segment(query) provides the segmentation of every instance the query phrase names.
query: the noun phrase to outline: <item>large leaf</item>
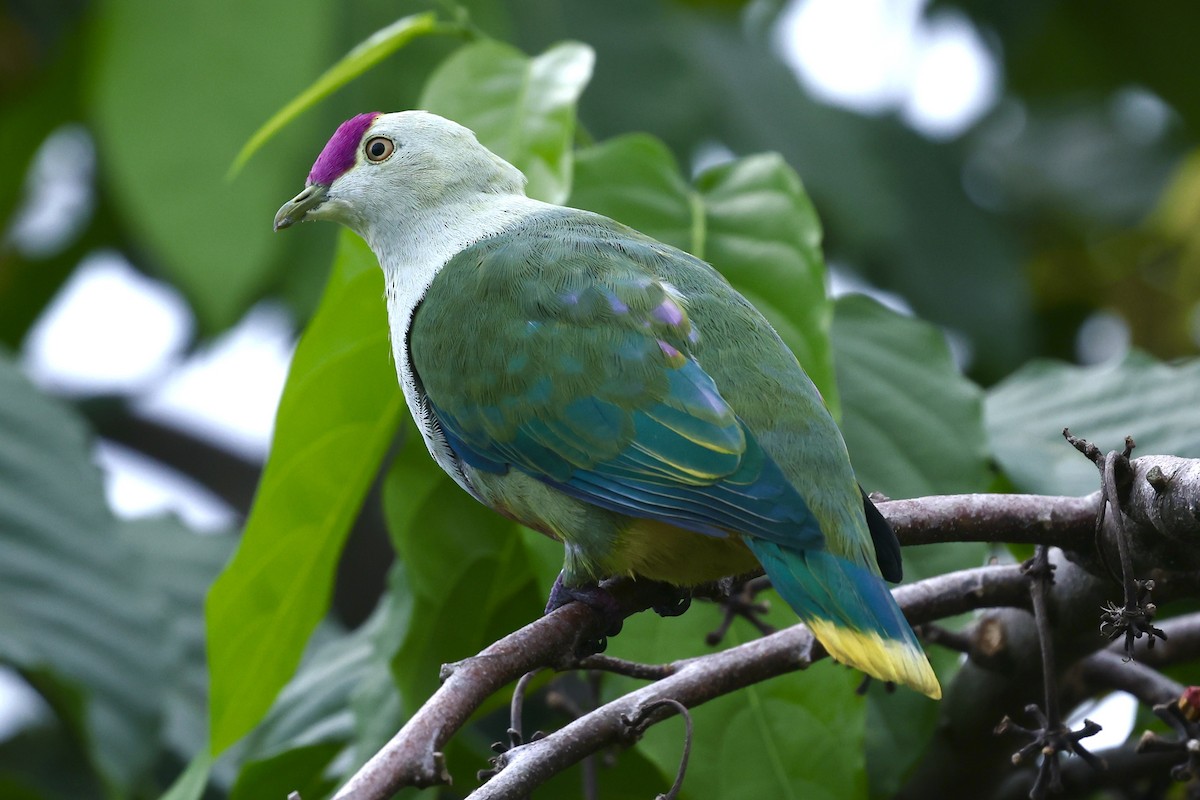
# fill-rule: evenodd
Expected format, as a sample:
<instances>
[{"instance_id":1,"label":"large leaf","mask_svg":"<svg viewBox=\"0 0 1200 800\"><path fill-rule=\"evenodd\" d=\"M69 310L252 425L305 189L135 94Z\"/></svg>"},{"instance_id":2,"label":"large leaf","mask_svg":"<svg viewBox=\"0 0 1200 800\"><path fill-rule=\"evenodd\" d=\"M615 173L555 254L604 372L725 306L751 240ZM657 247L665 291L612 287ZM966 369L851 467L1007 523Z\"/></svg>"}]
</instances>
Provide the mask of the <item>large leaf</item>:
<instances>
[{"instance_id":1,"label":"large leaf","mask_svg":"<svg viewBox=\"0 0 1200 800\"><path fill-rule=\"evenodd\" d=\"M271 212L294 193L325 131L319 119L299 119L274 140L273 156L251 163L236 183L228 184L223 176L242 143L281 98L295 95L327 62L337 8L319 0L222 0L180 4L127 0L109 0L96 6L91 67L88 71L90 103L102 172L141 245L156 266L189 296L204 330L220 329L232 323L273 278L286 250L292 259L307 257L301 248L271 234Z\"/></svg>"},{"instance_id":2,"label":"large leaf","mask_svg":"<svg viewBox=\"0 0 1200 800\"><path fill-rule=\"evenodd\" d=\"M1018 489L1030 493L1084 495L1099 488L1099 477L1094 465L1061 438L1064 427L1096 444L1103 451L1123 448L1124 437L1132 434L1138 445L1138 453L1200 457L1200 418L1195 403L1200 394L1200 360L1193 359L1173 365L1160 363L1136 351L1121 361L1093 367L1079 367L1051 361L1033 361L991 390L986 399L986 420L992 448L1004 471Z\"/></svg>"},{"instance_id":3,"label":"large leaf","mask_svg":"<svg viewBox=\"0 0 1200 800\"><path fill-rule=\"evenodd\" d=\"M575 127L575 104L591 76L594 57L590 47L576 43L561 43L532 59L511 46L486 39L463 48L445 61L430 79L421 98L421 107L452 119L472 129L483 144L521 169L528 178L528 195L552 202L562 202L571 191L572 143Z\"/></svg>"},{"instance_id":4,"label":"large leaf","mask_svg":"<svg viewBox=\"0 0 1200 800\"><path fill-rule=\"evenodd\" d=\"M692 253L702 252L705 233L704 208L698 194L681 174L675 158L660 140L647 134L626 134L579 150L576 155L575 178L569 200L569 205L605 214L663 242Z\"/></svg>"},{"instance_id":5,"label":"large leaf","mask_svg":"<svg viewBox=\"0 0 1200 800\"><path fill-rule=\"evenodd\" d=\"M794 170L776 153L741 158L702 173L695 182L704 201L706 218L703 250L699 255L712 263L767 316L799 360L836 414L839 405L829 341L832 307L825 293L825 266L820 247L822 231L815 210Z\"/></svg>"},{"instance_id":6,"label":"large leaf","mask_svg":"<svg viewBox=\"0 0 1200 800\"><path fill-rule=\"evenodd\" d=\"M832 409L837 410L837 393L828 338L831 310L824 288L824 263L820 250L821 227L814 210L794 172L776 155L749 156L699 175L694 188L688 186L669 151L653 137L631 134L581 150L571 204L601 213L709 261L768 318L817 384Z\"/></svg>"},{"instance_id":7,"label":"large leaf","mask_svg":"<svg viewBox=\"0 0 1200 800\"><path fill-rule=\"evenodd\" d=\"M89 458L89 434L77 415L35 391L7 357L0 356L0 559L0 661L20 668L80 737L99 772L117 795L124 795L143 778L157 752L166 667L160 636L163 609L149 587L139 554L117 536L117 525L106 506L100 474Z\"/></svg>"},{"instance_id":8,"label":"large leaf","mask_svg":"<svg viewBox=\"0 0 1200 800\"><path fill-rule=\"evenodd\" d=\"M433 32L436 27L436 16L432 11L404 17L373 34L354 48L260 127L246 143L238 154L230 170L230 177L236 175L255 152L298 116L321 100L371 68L415 38Z\"/></svg>"},{"instance_id":9,"label":"large leaf","mask_svg":"<svg viewBox=\"0 0 1200 800\"><path fill-rule=\"evenodd\" d=\"M931 324L897 314L865 296L851 295L836 301L832 336L843 409L842 430L860 481L869 491L880 491L893 498L983 491L989 482L988 443L983 424L983 392L961 374L954 363L943 334Z\"/></svg>"},{"instance_id":10,"label":"large leaf","mask_svg":"<svg viewBox=\"0 0 1200 800\"><path fill-rule=\"evenodd\" d=\"M182 759L190 759L207 748L207 716L208 678L205 659L204 601L209 587L229 558L237 541L233 535L195 534L174 518L153 518L122 522L119 527L120 538L139 556L151 588L166 606L160 640L165 652L169 677L162 702L164 720L163 741Z\"/></svg>"},{"instance_id":11,"label":"large leaf","mask_svg":"<svg viewBox=\"0 0 1200 800\"><path fill-rule=\"evenodd\" d=\"M338 774L365 762L364 741L374 753L402 722L399 715L399 695L391 679L389 664L395 641L407 629L407 603L403 592L393 592L358 630L345 635L315 636L311 654L282 692L261 725L247 739L241 755L242 766L231 791L231 798L283 797L296 789L304 796L321 797L331 788ZM389 731L387 737L369 736L365 729L372 726Z\"/></svg>"},{"instance_id":12,"label":"large leaf","mask_svg":"<svg viewBox=\"0 0 1200 800\"><path fill-rule=\"evenodd\" d=\"M334 572L344 539L406 409L390 361L382 276L371 253L357 236L343 231L337 260L320 308L298 345L278 412L272 450L238 553L210 591L207 608L211 686L211 731L213 751L217 754L256 724L297 665L309 635L327 610Z\"/></svg>"}]
</instances>

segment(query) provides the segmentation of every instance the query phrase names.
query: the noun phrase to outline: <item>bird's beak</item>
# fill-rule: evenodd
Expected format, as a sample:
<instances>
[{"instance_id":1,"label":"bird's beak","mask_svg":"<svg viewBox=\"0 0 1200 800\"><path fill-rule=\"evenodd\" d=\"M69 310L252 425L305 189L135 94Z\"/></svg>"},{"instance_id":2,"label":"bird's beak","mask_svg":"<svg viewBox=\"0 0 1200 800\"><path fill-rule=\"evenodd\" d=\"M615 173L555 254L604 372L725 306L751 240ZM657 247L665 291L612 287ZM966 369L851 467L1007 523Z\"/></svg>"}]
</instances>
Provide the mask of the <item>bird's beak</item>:
<instances>
[{"instance_id":1,"label":"bird's beak","mask_svg":"<svg viewBox=\"0 0 1200 800\"><path fill-rule=\"evenodd\" d=\"M308 186L299 194L280 208L274 218L274 230L277 231L289 227L298 222L304 221L307 214L322 204L328 197L329 184L314 183Z\"/></svg>"}]
</instances>

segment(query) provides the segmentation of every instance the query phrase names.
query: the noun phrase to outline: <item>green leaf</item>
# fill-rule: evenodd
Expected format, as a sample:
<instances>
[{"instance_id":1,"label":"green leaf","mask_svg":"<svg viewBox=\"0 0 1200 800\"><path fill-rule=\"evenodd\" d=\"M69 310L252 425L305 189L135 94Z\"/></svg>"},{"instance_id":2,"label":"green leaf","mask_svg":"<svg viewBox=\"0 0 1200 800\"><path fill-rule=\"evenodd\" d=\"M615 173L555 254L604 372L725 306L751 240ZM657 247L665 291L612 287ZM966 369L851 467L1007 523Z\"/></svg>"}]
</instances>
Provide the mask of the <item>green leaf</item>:
<instances>
[{"instance_id":1,"label":"green leaf","mask_svg":"<svg viewBox=\"0 0 1200 800\"><path fill-rule=\"evenodd\" d=\"M326 64L339 9L321 0L213 0L201 3L148 3L141 0L111 0L96 6L91 39L91 63L85 74L87 104L107 190L127 222L137 251L189 296L205 333L226 328L267 288L288 262L309 257L304 250L271 233L272 212L299 189L316 143L329 135L319 118L299 121L275 138L272 156L252 162L232 187L223 177L235 154L269 109L296 92Z\"/></svg>"},{"instance_id":2,"label":"green leaf","mask_svg":"<svg viewBox=\"0 0 1200 800\"><path fill-rule=\"evenodd\" d=\"M954 363L943 334L933 325L889 310L863 295L850 295L836 301L833 328L833 344L843 402L842 430L860 481L868 491L880 491L892 498L985 491L990 478L987 439L983 423L983 391L962 375Z\"/></svg>"},{"instance_id":3,"label":"green leaf","mask_svg":"<svg viewBox=\"0 0 1200 800\"><path fill-rule=\"evenodd\" d=\"M231 555L238 540L232 535L196 534L177 519L165 517L123 521L118 528L119 538L138 554L150 587L166 606L160 639L167 663L167 679L162 707L164 744L185 760L207 749L208 740L207 725L208 677L205 661L204 602L208 589Z\"/></svg>"},{"instance_id":4,"label":"green leaf","mask_svg":"<svg viewBox=\"0 0 1200 800\"><path fill-rule=\"evenodd\" d=\"M240 759L242 764L230 793L231 798L285 797L290 791L299 790L302 796L322 797L328 793L330 780L327 773L333 760L345 750L354 733L354 718L349 707L358 686L373 673L388 676L386 657L378 657L372 643L372 633L381 619L377 615L352 634L332 636L312 647L312 652L279 696L268 715L246 740ZM387 723L395 722L395 716L384 716Z\"/></svg>"},{"instance_id":5,"label":"green leaf","mask_svg":"<svg viewBox=\"0 0 1200 800\"><path fill-rule=\"evenodd\" d=\"M780 798L786 800L865 797L863 744L866 701L854 693L861 675L827 659L803 672L786 674L718 698L692 710L695 737L683 792L684 798ZM646 613L628 619L620 635L610 639L610 654L640 662L661 663L710 652L703 638L720 623L720 611L713 605L697 603L683 617L664 619ZM637 748L666 776L675 776L683 741L681 722L671 721L652 727ZM780 627L796 623L795 614L772 592L770 622ZM739 620L724 642L728 647L750 641L757 633ZM627 678L604 679L606 699L642 685Z\"/></svg>"},{"instance_id":6,"label":"green leaf","mask_svg":"<svg viewBox=\"0 0 1200 800\"><path fill-rule=\"evenodd\" d=\"M306 782L311 786L325 785L333 774L356 768L385 743L402 723L399 692L391 679L390 659L409 624L407 594L395 579L402 572L397 565L392 570L393 587L366 622L350 634L334 634L330 625L319 631L295 677L285 687L265 719L247 739L240 755L243 765L230 796L234 797L282 797ZM294 755L298 750L309 754L303 760ZM318 797L325 793L313 790L311 794ZM297 785L284 786L290 780Z\"/></svg>"},{"instance_id":7,"label":"green leaf","mask_svg":"<svg viewBox=\"0 0 1200 800\"><path fill-rule=\"evenodd\" d=\"M420 103L421 107L456 121L473 130L484 145L522 170L529 180L527 190L529 196L560 204L570 192L572 164L572 143L575 127L575 106L592 73L594 54L586 45L570 42L556 45L533 59L511 46L487 39L461 48L438 68L427 84Z\"/></svg>"},{"instance_id":8,"label":"green leaf","mask_svg":"<svg viewBox=\"0 0 1200 800\"><path fill-rule=\"evenodd\" d=\"M210 710L212 749L218 754L248 731L263 715L298 663L308 637L327 610L336 563L347 532L406 411L391 363L381 271L363 241L343 230L337 259L320 308L298 345L278 412L272 449L239 550L208 596L207 615L211 681Z\"/></svg>"},{"instance_id":9,"label":"green leaf","mask_svg":"<svg viewBox=\"0 0 1200 800\"><path fill-rule=\"evenodd\" d=\"M166 792L161 796L159 800L201 800L207 785L213 762L211 755L205 749L195 757Z\"/></svg>"},{"instance_id":10,"label":"green leaf","mask_svg":"<svg viewBox=\"0 0 1200 800\"><path fill-rule=\"evenodd\" d=\"M376 32L355 47L303 91L276 113L251 136L236 157L226 177L230 180L237 175L248 160L268 141L298 116L335 91L373 67L412 40L437 30L437 17L432 11L407 16Z\"/></svg>"},{"instance_id":11,"label":"green leaf","mask_svg":"<svg viewBox=\"0 0 1200 800\"><path fill-rule=\"evenodd\" d=\"M89 764L78 734L60 720L52 719L21 730L0 743L0 796L8 800L75 800L106 797L106 788ZM110 783L107 790L110 794L113 788Z\"/></svg>"},{"instance_id":12,"label":"green leaf","mask_svg":"<svg viewBox=\"0 0 1200 800\"><path fill-rule=\"evenodd\" d=\"M117 525L106 505L100 473L90 459L90 432L73 412L35 390L6 356L0 355L0 496L0 664L16 666L49 701L84 745L95 768L117 795L126 794L143 779L158 751L166 665L161 644L162 605L150 589L140 555L117 536Z\"/></svg>"},{"instance_id":13,"label":"green leaf","mask_svg":"<svg viewBox=\"0 0 1200 800\"><path fill-rule=\"evenodd\" d=\"M300 797L326 797L335 786L335 781L325 775L325 769L342 747L338 742L324 742L311 745L299 746L283 751L271 758L247 763L229 794L230 800L254 800L272 797L282 798L290 796L290 792L297 792Z\"/></svg>"},{"instance_id":14,"label":"green leaf","mask_svg":"<svg viewBox=\"0 0 1200 800\"><path fill-rule=\"evenodd\" d=\"M1200 359L1191 359L1172 365L1161 363L1136 351L1121 361L1086 368L1045 360L1031 362L989 391L986 400L986 422L992 448L1003 470L1020 491L1045 494L1083 495L1099 489L1099 477L1094 465L1062 439L1062 428L1069 427L1073 434L1091 441L1103 452L1123 449L1125 436L1132 435L1138 444L1137 454L1168 454L1188 458L1200 457L1200 416L1196 410L1196 398L1200 397Z\"/></svg>"},{"instance_id":15,"label":"green leaf","mask_svg":"<svg viewBox=\"0 0 1200 800\"><path fill-rule=\"evenodd\" d=\"M617 137L577 151L574 182L568 205L603 214L670 245L694 254L702 252L705 226L704 210L697 193L682 176L675 158L664 144L652 135L635 133Z\"/></svg>"},{"instance_id":16,"label":"green leaf","mask_svg":"<svg viewBox=\"0 0 1200 800\"><path fill-rule=\"evenodd\" d=\"M745 157L704 172L695 182L705 205L705 240L700 256L711 263L770 320L824 396L827 405L837 414L839 405L829 340L832 306L825 292L825 266L820 247L822 233L820 222L797 174L777 153Z\"/></svg>"}]
</instances>

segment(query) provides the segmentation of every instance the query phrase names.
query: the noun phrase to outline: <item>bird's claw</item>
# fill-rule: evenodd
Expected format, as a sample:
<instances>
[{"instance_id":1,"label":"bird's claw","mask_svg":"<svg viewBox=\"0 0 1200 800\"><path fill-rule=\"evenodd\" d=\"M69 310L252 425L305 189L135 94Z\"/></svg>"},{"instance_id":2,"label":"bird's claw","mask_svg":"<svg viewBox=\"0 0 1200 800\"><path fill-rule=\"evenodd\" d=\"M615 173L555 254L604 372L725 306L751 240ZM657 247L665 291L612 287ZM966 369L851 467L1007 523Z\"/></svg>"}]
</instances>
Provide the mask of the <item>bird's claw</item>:
<instances>
[{"instance_id":1,"label":"bird's claw","mask_svg":"<svg viewBox=\"0 0 1200 800\"><path fill-rule=\"evenodd\" d=\"M569 586L564 581L561 572L552 587L544 613L548 614L571 602L581 602L594 610L601 616L603 624L603 633L598 638L580 641L577 655L581 657L603 652L607 645L607 637L615 636L622 630L624 617L621 607L613 595L599 585L594 583L577 586Z\"/></svg>"}]
</instances>

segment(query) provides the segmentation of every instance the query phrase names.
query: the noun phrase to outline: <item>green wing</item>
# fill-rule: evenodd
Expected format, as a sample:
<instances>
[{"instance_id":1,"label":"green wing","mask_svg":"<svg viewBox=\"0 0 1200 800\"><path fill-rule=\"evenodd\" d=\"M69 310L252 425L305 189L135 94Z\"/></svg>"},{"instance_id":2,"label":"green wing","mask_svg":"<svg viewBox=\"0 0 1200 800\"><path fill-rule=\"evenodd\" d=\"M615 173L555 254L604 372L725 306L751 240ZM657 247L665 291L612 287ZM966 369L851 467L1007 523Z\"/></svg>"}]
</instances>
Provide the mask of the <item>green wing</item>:
<instances>
[{"instance_id":1,"label":"green wing","mask_svg":"<svg viewBox=\"0 0 1200 800\"><path fill-rule=\"evenodd\" d=\"M660 520L706 534L746 533L791 546L817 548L825 543L820 524L777 463L766 452L694 354L704 332L694 327L684 307L688 301L662 276L686 268L712 272L708 266L680 252L584 213L564 211L476 244L456 256L436 278L414 316L410 338L414 370L453 451L473 468L496 472L517 468L579 499L632 516Z\"/></svg>"}]
</instances>

